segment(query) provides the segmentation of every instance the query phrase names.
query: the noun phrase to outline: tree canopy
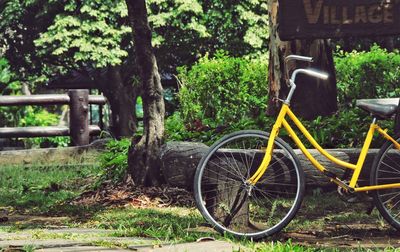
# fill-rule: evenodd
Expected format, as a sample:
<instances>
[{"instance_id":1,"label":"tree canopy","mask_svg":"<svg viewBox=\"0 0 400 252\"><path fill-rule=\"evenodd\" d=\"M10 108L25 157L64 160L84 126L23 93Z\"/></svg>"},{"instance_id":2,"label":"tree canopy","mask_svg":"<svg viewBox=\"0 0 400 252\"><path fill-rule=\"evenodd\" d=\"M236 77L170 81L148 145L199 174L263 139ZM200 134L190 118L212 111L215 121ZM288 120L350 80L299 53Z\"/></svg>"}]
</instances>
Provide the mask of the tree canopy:
<instances>
[{"instance_id":1,"label":"tree canopy","mask_svg":"<svg viewBox=\"0 0 400 252\"><path fill-rule=\"evenodd\" d=\"M133 49L131 29L128 23L126 5L124 1L73 0L57 1L32 0L28 1L11 0L4 3L4 9L0 11L0 30L3 55L10 60L10 65L25 77L44 74L47 76L57 72L65 72L71 69L78 69L84 65L91 65L97 68L124 64L127 60ZM197 0L148 0L147 4L149 12L149 22L153 31L153 44L162 71L175 72L176 66L193 63L196 59L208 52L212 54L218 50L225 50L234 55L246 55L266 51L267 30L266 0L248 0L244 1L228 0L217 1Z\"/></svg>"}]
</instances>

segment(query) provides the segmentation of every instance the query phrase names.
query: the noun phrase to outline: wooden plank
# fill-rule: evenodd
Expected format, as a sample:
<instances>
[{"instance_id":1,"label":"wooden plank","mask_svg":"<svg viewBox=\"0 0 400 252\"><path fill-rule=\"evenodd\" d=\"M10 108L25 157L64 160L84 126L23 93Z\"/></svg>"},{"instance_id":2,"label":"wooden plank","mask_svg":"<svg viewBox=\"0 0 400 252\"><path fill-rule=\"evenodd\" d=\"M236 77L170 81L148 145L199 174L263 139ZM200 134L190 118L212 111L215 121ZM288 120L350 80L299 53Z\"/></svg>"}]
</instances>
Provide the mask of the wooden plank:
<instances>
[{"instance_id":1,"label":"wooden plank","mask_svg":"<svg viewBox=\"0 0 400 252\"><path fill-rule=\"evenodd\" d=\"M97 125L89 125L89 134L90 136L99 135L101 131L101 128Z\"/></svg>"},{"instance_id":2,"label":"wooden plank","mask_svg":"<svg viewBox=\"0 0 400 252\"><path fill-rule=\"evenodd\" d=\"M42 137L65 136L69 136L70 134L69 128L65 126L50 126L46 127L8 127L0 128L0 138L15 138L36 137ZM89 125L89 135L99 135L101 131L100 127L96 125Z\"/></svg>"},{"instance_id":3,"label":"wooden plank","mask_svg":"<svg viewBox=\"0 0 400 252\"><path fill-rule=\"evenodd\" d=\"M103 105L107 103L107 99L102 95L89 95L89 104Z\"/></svg>"},{"instance_id":4,"label":"wooden plank","mask_svg":"<svg viewBox=\"0 0 400 252\"><path fill-rule=\"evenodd\" d=\"M65 94L43 94L39 95L35 95L15 96L0 96L0 106L14 106L35 105L56 105L69 104L70 100L69 96ZM105 97L101 95L89 95L89 104L105 105L107 101Z\"/></svg>"},{"instance_id":5,"label":"wooden plank","mask_svg":"<svg viewBox=\"0 0 400 252\"><path fill-rule=\"evenodd\" d=\"M351 36L372 36L393 35L400 34L400 1L396 0L299 0L279 0L279 6L278 21L279 25L278 32L282 40L322 38L339 38Z\"/></svg>"},{"instance_id":6,"label":"wooden plank","mask_svg":"<svg viewBox=\"0 0 400 252\"><path fill-rule=\"evenodd\" d=\"M65 165L70 164L97 164L99 161L99 154L102 149L96 149L96 146L89 145L84 147L74 147L52 148L28 149L20 150L16 150L0 151L0 167L20 165L30 166L51 165L61 164ZM0 235L0 241L2 238Z\"/></svg>"},{"instance_id":7,"label":"wooden plank","mask_svg":"<svg viewBox=\"0 0 400 252\"><path fill-rule=\"evenodd\" d=\"M70 100L70 98L65 94L45 94L41 95L35 95L13 96L0 96L0 106L13 106L34 105L53 105L68 104Z\"/></svg>"},{"instance_id":8,"label":"wooden plank","mask_svg":"<svg viewBox=\"0 0 400 252\"><path fill-rule=\"evenodd\" d=\"M40 137L61 136L68 136L69 134L69 128L64 126L51 126L47 127L10 127L0 128L0 138L4 138L25 137Z\"/></svg>"}]
</instances>

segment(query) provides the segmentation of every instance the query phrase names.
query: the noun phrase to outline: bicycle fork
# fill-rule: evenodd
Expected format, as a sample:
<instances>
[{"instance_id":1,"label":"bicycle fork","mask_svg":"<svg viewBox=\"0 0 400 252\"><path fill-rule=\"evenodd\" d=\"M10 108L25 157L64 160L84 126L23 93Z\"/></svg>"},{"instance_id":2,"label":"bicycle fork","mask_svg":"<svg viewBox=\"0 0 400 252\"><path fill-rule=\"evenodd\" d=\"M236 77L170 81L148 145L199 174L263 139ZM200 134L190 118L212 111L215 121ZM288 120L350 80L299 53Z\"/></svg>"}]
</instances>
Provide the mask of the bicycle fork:
<instances>
[{"instance_id":1,"label":"bicycle fork","mask_svg":"<svg viewBox=\"0 0 400 252\"><path fill-rule=\"evenodd\" d=\"M275 139L278 135L279 131L282 126L283 121L285 116L287 112L288 106L283 106L272 129L268 142L265 155L260 165L253 175L249 178L247 182L252 185L255 185L266 171L272 158L272 151L274 147L274 143Z\"/></svg>"}]
</instances>

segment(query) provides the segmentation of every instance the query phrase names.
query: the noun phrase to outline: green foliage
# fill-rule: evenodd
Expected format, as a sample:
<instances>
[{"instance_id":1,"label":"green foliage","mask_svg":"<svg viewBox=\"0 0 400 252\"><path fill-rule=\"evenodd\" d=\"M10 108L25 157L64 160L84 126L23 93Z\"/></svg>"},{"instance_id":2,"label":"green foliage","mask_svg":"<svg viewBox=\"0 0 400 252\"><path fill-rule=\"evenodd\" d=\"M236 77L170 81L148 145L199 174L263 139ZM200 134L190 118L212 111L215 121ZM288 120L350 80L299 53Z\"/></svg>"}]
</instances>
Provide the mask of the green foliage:
<instances>
[{"instance_id":1,"label":"green foliage","mask_svg":"<svg viewBox=\"0 0 400 252\"><path fill-rule=\"evenodd\" d=\"M121 47L122 38L131 32L130 27L119 23L120 19L127 16L127 10L124 1L100 1L90 0L82 1L69 0L64 8L64 12L57 15L52 25L48 27L47 31L41 34L39 38L35 40L35 44L39 51L39 55L45 56L49 53L53 56L59 58L66 58L70 60L69 64L74 65L75 62L92 62L98 67L104 67L110 65L121 65L122 59L128 55L127 51Z\"/></svg>"},{"instance_id":2,"label":"green foliage","mask_svg":"<svg viewBox=\"0 0 400 252\"><path fill-rule=\"evenodd\" d=\"M261 129L269 132L275 120L275 117L266 117L264 114L267 96L266 91L267 85L263 76L266 72L265 65L251 65L255 68L243 79L241 70L248 61L219 55L213 59L206 57L202 59L190 69L181 67L179 76L183 84L179 94L181 106L180 112L168 117L166 121L167 139L181 141L198 141L210 144L229 132L242 129ZM325 148L350 148L361 147L372 118L367 113L354 106L355 100L363 98L400 97L400 89L398 85L400 81L400 56L396 53L390 53L374 45L369 52L337 53L335 58L337 73L339 104L340 110L334 115L323 117L319 117L311 121L302 121L313 137ZM391 131L393 127L393 121L389 120L379 122L383 128L387 128ZM377 137L371 147L378 147L383 143L384 139ZM279 134L286 140L291 142L286 132L282 130ZM301 138L307 147L312 147L302 135ZM247 80L252 80L252 84L247 86Z\"/></svg>"},{"instance_id":3,"label":"green foliage","mask_svg":"<svg viewBox=\"0 0 400 252\"><path fill-rule=\"evenodd\" d=\"M53 126L58 124L60 116L57 114L48 112L48 111L42 108L35 108L31 106L26 106L23 111L22 116L18 121L18 126L22 127L37 126ZM35 138L30 138L24 139L25 144L29 147L67 147L70 141L69 137L37 137Z\"/></svg>"},{"instance_id":4,"label":"green foliage","mask_svg":"<svg viewBox=\"0 0 400 252\"><path fill-rule=\"evenodd\" d=\"M100 183L106 180L112 180L113 182L117 182L121 181L126 173L126 170L128 166L128 152L131 145L130 139L126 138L121 140L112 140L107 143L106 150L100 157L101 161L102 173L101 171L99 183Z\"/></svg>"},{"instance_id":5,"label":"green foliage","mask_svg":"<svg viewBox=\"0 0 400 252\"><path fill-rule=\"evenodd\" d=\"M193 0L181 0L177 1L167 0L153 0L147 1L149 9L149 22L154 30L153 43L156 48L156 56L161 69L165 71L175 72L176 66L193 64L198 57L207 53L213 54L220 50L228 51L232 55L237 56L261 54L266 53L268 35L267 4L267 0L247 0L243 1L231 0L215 1Z\"/></svg>"},{"instance_id":6,"label":"green foliage","mask_svg":"<svg viewBox=\"0 0 400 252\"><path fill-rule=\"evenodd\" d=\"M12 81L15 79L15 75L10 69L8 60L4 58L0 58L0 95L16 95L20 94L21 86L20 81ZM12 107L0 107L0 127L5 126L16 126L17 122L20 117L22 112L22 108Z\"/></svg>"},{"instance_id":7,"label":"green foliage","mask_svg":"<svg viewBox=\"0 0 400 252\"><path fill-rule=\"evenodd\" d=\"M251 129L270 129L274 122L274 117L268 117L262 114L256 118L241 118L235 122L231 122L229 125L216 127L211 127L212 123L211 119L206 121L211 122L210 125L203 125L199 128L189 128L184 122L181 116L181 112L176 112L167 118L165 124L165 129L167 141L185 141L202 142L208 145L212 144L220 138L229 133L240 130Z\"/></svg>"},{"instance_id":8,"label":"green foliage","mask_svg":"<svg viewBox=\"0 0 400 252\"><path fill-rule=\"evenodd\" d=\"M178 95L180 100L182 116L184 121L189 127L196 128L202 127L206 124L213 128L220 126L225 126L244 118L257 118L265 107L267 100L267 65L260 62L250 61L245 59L230 57L223 53L218 53L216 57L211 59L207 56L204 57L190 69L186 67L179 68L179 73L178 77L182 85Z\"/></svg>"},{"instance_id":9,"label":"green foliage","mask_svg":"<svg viewBox=\"0 0 400 252\"><path fill-rule=\"evenodd\" d=\"M10 69L9 63L8 63L7 59L3 58L0 58L0 83L2 86L1 91L3 91L8 85L12 85L11 80L13 77L14 76ZM8 88L10 88L9 86ZM12 87L11 88L12 90Z\"/></svg>"},{"instance_id":10,"label":"green foliage","mask_svg":"<svg viewBox=\"0 0 400 252\"><path fill-rule=\"evenodd\" d=\"M303 123L310 132L313 137L325 148L352 148L361 147L364 142L366 134L372 119L367 113L358 108L345 108L330 116L324 117L320 116L311 121L306 121L302 120ZM392 136L393 121L388 120L386 121L379 121L379 125L383 128L389 129ZM385 139L376 136L370 147L378 148L382 145ZM303 143L308 143L305 137L301 136ZM309 143L306 147L312 147ZM289 140L287 135L285 138Z\"/></svg>"},{"instance_id":11,"label":"green foliage","mask_svg":"<svg viewBox=\"0 0 400 252\"><path fill-rule=\"evenodd\" d=\"M179 29L183 36L182 30L193 35L198 34L199 37L208 37L211 35L207 32L207 28L202 23L200 19L203 13L203 9L198 0L179 0L175 1L155 0L151 0L146 2L150 10L149 17L149 23L151 24L152 28L160 32L155 34L152 42L155 47L161 46L165 43L169 43L167 36L171 35L163 30L167 27L171 28L176 27L175 29L167 29L176 35Z\"/></svg>"},{"instance_id":12,"label":"green foliage","mask_svg":"<svg viewBox=\"0 0 400 252\"><path fill-rule=\"evenodd\" d=\"M354 51L350 53L346 53L340 50L336 55L335 60L337 79L338 95L339 101L342 105L354 102L357 99L400 97L400 88L398 84L400 83L400 55L396 52L389 52L375 45L368 52L364 51L360 52Z\"/></svg>"},{"instance_id":13,"label":"green foliage","mask_svg":"<svg viewBox=\"0 0 400 252\"><path fill-rule=\"evenodd\" d=\"M50 113L46 110L38 109L35 110L32 106L28 106L25 110L24 117L19 120L19 126L23 127L32 126L49 126L58 124L59 118L59 116L55 114Z\"/></svg>"},{"instance_id":14,"label":"green foliage","mask_svg":"<svg viewBox=\"0 0 400 252\"><path fill-rule=\"evenodd\" d=\"M167 138L171 140L181 141L185 140L194 141L200 141L209 144L215 141L224 134L242 129L259 128L267 123L272 124L272 119L265 117L264 112L267 101L267 65L257 60L250 60L242 58L231 57L220 51L214 58L209 58L207 55L199 60L192 68L183 67L179 68L178 78L181 84L178 96L180 104L180 111L167 118L166 123L166 130Z\"/></svg>"},{"instance_id":15,"label":"green foliage","mask_svg":"<svg viewBox=\"0 0 400 252\"><path fill-rule=\"evenodd\" d=\"M203 9L205 10L204 21L209 32L212 36L207 43L209 45L208 52L214 52L221 49L229 52L235 56L241 56L251 54L255 54L266 53L267 49L268 31L268 23L267 0L248 0L244 1L232 0L222 0L220 1L202 1Z\"/></svg>"}]
</instances>

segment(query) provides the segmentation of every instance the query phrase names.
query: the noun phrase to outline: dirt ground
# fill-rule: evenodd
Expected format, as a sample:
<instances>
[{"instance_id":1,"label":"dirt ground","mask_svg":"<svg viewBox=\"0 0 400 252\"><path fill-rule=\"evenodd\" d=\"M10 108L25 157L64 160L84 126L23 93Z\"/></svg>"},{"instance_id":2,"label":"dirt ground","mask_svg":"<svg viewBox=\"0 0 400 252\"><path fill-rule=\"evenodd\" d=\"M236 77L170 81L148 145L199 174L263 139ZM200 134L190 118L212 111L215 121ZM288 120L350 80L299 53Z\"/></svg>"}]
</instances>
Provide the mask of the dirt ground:
<instances>
[{"instance_id":1,"label":"dirt ground","mask_svg":"<svg viewBox=\"0 0 400 252\"><path fill-rule=\"evenodd\" d=\"M326 192L315 190L306 196L300 210L292 222L285 230L271 239L276 240L283 241L291 239L292 243L315 247L328 248L337 248L350 249L359 248L380 249L390 247L396 248L400 246L400 233L388 225L373 206L371 199L368 195L362 194L353 199L357 203L350 203L343 199L334 191ZM152 188L132 190L132 186L128 183L115 187L103 187L102 192L90 192L78 199L77 202L81 203L100 202L105 205L111 205L125 204L127 200L136 204L140 207L152 206L165 207L173 205L188 207L195 207L191 193L181 189L165 188Z\"/></svg>"},{"instance_id":2,"label":"dirt ground","mask_svg":"<svg viewBox=\"0 0 400 252\"><path fill-rule=\"evenodd\" d=\"M334 191L316 196L312 195L308 195L303 202L302 207L293 221L294 225L290 224L287 229L276 237L280 240L291 240L293 244L298 244L315 247L330 248L356 249L361 248L376 249L380 250L384 248L400 248L400 232L391 227L381 216L378 211L373 205L372 201L363 195L356 203L350 203L343 201Z\"/></svg>"},{"instance_id":3,"label":"dirt ground","mask_svg":"<svg viewBox=\"0 0 400 252\"><path fill-rule=\"evenodd\" d=\"M289 225L283 231L267 240L278 240L282 242L290 239L292 243L314 247L329 248L358 249L358 248L381 249L390 247L395 248L400 248L400 233L387 224L375 208L371 208L373 202L369 202L368 197L361 197L356 204L343 201L335 192L319 192L315 194L307 195L299 212ZM194 203L191 194L181 189L165 188L136 188L126 184L122 184L118 187L104 187L100 190L84 193L71 204L101 204L106 207L113 206L123 206L128 203L137 207L167 207L171 206L194 207ZM69 217L51 217L19 215L15 214L8 217L7 223L32 224L50 226L62 226Z\"/></svg>"},{"instance_id":4,"label":"dirt ground","mask_svg":"<svg viewBox=\"0 0 400 252\"><path fill-rule=\"evenodd\" d=\"M338 225L326 225L323 230L306 230L294 232L288 232L281 234L281 238L286 239L290 239L292 243L315 247L336 248L360 248L381 249L389 247L397 248L400 247L400 233L390 228L385 228L379 229L373 224L369 224L347 223L349 224Z\"/></svg>"}]
</instances>

